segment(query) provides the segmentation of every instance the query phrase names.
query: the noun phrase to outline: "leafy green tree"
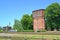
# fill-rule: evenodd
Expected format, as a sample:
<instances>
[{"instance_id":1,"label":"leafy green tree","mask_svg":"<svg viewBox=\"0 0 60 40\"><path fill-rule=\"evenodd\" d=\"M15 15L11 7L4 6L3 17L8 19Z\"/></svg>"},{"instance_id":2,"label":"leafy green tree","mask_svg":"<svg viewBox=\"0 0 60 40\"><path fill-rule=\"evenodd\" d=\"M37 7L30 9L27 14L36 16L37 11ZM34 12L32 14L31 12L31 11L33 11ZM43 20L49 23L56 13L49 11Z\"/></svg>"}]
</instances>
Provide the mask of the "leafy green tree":
<instances>
[{"instance_id":1,"label":"leafy green tree","mask_svg":"<svg viewBox=\"0 0 60 40\"><path fill-rule=\"evenodd\" d=\"M21 22L19 20L15 19L13 27L15 29L18 31L22 31L23 29Z\"/></svg>"},{"instance_id":2,"label":"leafy green tree","mask_svg":"<svg viewBox=\"0 0 60 40\"><path fill-rule=\"evenodd\" d=\"M0 25L0 30L2 30L1 26Z\"/></svg>"},{"instance_id":3,"label":"leafy green tree","mask_svg":"<svg viewBox=\"0 0 60 40\"><path fill-rule=\"evenodd\" d=\"M2 27L0 25L0 32L2 32Z\"/></svg>"},{"instance_id":4,"label":"leafy green tree","mask_svg":"<svg viewBox=\"0 0 60 40\"><path fill-rule=\"evenodd\" d=\"M31 30L32 28L32 15L25 14L25 16L24 14L21 20L21 23L24 30Z\"/></svg>"},{"instance_id":5,"label":"leafy green tree","mask_svg":"<svg viewBox=\"0 0 60 40\"><path fill-rule=\"evenodd\" d=\"M33 22L32 13L29 17L29 21L28 19L29 23L29 29L32 30L33 30Z\"/></svg>"},{"instance_id":6,"label":"leafy green tree","mask_svg":"<svg viewBox=\"0 0 60 40\"><path fill-rule=\"evenodd\" d=\"M27 14L23 15L23 16L21 20L22 26L24 30L28 30L29 24L28 26L29 22L28 24L29 16L30 15Z\"/></svg>"},{"instance_id":7,"label":"leafy green tree","mask_svg":"<svg viewBox=\"0 0 60 40\"><path fill-rule=\"evenodd\" d=\"M45 15L46 23L46 29L50 28L48 29L52 30L57 29L57 31L60 27L60 5L57 3L53 3L47 7L45 11Z\"/></svg>"}]
</instances>

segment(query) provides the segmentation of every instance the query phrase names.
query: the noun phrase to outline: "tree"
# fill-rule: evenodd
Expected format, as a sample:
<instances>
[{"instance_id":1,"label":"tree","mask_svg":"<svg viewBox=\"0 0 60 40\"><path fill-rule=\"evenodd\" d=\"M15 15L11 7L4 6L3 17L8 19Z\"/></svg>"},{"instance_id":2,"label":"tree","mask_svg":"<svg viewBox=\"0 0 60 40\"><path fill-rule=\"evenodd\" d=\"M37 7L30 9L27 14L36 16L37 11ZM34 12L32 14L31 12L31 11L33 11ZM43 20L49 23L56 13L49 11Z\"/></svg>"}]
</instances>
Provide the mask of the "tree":
<instances>
[{"instance_id":1,"label":"tree","mask_svg":"<svg viewBox=\"0 0 60 40\"><path fill-rule=\"evenodd\" d=\"M57 3L53 3L47 7L45 11L45 15L46 23L46 29L48 29L48 28L52 30L57 29L57 31L60 27L60 5Z\"/></svg>"},{"instance_id":2,"label":"tree","mask_svg":"<svg viewBox=\"0 0 60 40\"><path fill-rule=\"evenodd\" d=\"M13 27L15 29L18 31L22 31L23 30L21 22L19 20L15 19Z\"/></svg>"},{"instance_id":3,"label":"tree","mask_svg":"<svg viewBox=\"0 0 60 40\"><path fill-rule=\"evenodd\" d=\"M32 16L27 14L23 15L23 16L21 20L21 23L24 30L29 30L33 29L32 26Z\"/></svg>"},{"instance_id":4,"label":"tree","mask_svg":"<svg viewBox=\"0 0 60 40\"><path fill-rule=\"evenodd\" d=\"M33 30L33 20L32 13L29 17L29 21L28 19L29 23L29 29L32 30Z\"/></svg>"},{"instance_id":5,"label":"tree","mask_svg":"<svg viewBox=\"0 0 60 40\"><path fill-rule=\"evenodd\" d=\"M2 32L2 27L0 25L0 32Z\"/></svg>"},{"instance_id":6,"label":"tree","mask_svg":"<svg viewBox=\"0 0 60 40\"><path fill-rule=\"evenodd\" d=\"M0 30L2 30L2 27L0 25Z\"/></svg>"}]
</instances>

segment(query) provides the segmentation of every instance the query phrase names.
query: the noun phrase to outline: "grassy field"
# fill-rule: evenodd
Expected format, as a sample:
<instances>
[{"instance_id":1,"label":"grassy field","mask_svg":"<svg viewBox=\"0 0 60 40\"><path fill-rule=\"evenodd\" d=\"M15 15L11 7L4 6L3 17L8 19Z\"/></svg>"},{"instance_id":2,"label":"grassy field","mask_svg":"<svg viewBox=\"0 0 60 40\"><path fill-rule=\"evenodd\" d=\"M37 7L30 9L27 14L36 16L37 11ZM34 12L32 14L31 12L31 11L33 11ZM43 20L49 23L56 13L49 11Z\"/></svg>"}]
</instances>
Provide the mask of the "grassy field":
<instances>
[{"instance_id":1,"label":"grassy field","mask_svg":"<svg viewBox=\"0 0 60 40\"><path fill-rule=\"evenodd\" d=\"M47 39L59 39L60 40L60 35L38 35L26 34L17 34L12 37L0 37L0 40L37 40L44 39L42 40Z\"/></svg>"},{"instance_id":2,"label":"grassy field","mask_svg":"<svg viewBox=\"0 0 60 40\"><path fill-rule=\"evenodd\" d=\"M15 33L7 33L4 35L8 35L9 34L14 36L9 37L11 36L0 36L0 40L44 40L48 39L49 40L53 39L56 40L60 40L60 31L58 32L52 32L54 31L50 32L51 31L47 32L21 32L17 33L19 32ZM0 34L1 34L1 33L0 32Z\"/></svg>"},{"instance_id":3,"label":"grassy field","mask_svg":"<svg viewBox=\"0 0 60 40\"><path fill-rule=\"evenodd\" d=\"M22 37L26 38L24 37L28 38L37 39L41 38L46 39L46 38L51 39L60 39L60 35L37 35L25 34L18 34L20 35L16 35L16 37Z\"/></svg>"}]
</instances>

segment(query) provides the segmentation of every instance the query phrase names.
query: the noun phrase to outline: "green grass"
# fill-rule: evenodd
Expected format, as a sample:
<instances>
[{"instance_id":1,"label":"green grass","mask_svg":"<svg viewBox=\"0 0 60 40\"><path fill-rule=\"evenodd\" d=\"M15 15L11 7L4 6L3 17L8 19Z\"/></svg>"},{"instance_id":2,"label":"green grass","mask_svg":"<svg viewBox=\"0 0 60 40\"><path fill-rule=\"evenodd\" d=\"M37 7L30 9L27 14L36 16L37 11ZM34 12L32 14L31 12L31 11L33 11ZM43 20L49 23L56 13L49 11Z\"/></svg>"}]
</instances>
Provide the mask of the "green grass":
<instances>
[{"instance_id":1,"label":"green grass","mask_svg":"<svg viewBox=\"0 0 60 40\"><path fill-rule=\"evenodd\" d=\"M23 40L27 39L25 40L30 39L32 40L37 39L42 39L40 38L44 39L48 38L49 39L60 39L60 35L38 35L26 34L17 34L12 37L0 37L0 40L9 40L7 39L16 40Z\"/></svg>"},{"instance_id":2,"label":"green grass","mask_svg":"<svg viewBox=\"0 0 60 40\"><path fill-rule=\"evenodd\" d=\"M19 34L18 36L18 34L14 37L21 37L32 38L46 38L57 39L57 38L60 39L60 35L37 35L25 34Z\"/></svg>"}]
</instances>

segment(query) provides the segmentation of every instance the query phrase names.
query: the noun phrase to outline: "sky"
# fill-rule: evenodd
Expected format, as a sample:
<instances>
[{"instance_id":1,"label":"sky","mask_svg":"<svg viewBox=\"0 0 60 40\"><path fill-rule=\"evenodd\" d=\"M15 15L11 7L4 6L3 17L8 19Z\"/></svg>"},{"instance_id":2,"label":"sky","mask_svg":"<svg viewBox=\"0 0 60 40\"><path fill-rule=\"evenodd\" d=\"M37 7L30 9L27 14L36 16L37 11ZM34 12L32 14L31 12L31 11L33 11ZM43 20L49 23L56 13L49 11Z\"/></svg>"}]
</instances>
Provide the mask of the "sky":
<instances>
[{"instance_id":1,"label":"sky","mask_svg":"<svg viewBox=\"0 0 60 40\"><path fill-rule=\"evenodd\" d=\"M0 26L3 26L1 27L8 25L10 21L12 27L14 23L15 18L16 19L21 20L22 16L25 14L32 14L32 11L40 9L46 9L47 6L52 3L56 2L60 3L60 0L0 0Z\"/></svg>"}]
</instances>

